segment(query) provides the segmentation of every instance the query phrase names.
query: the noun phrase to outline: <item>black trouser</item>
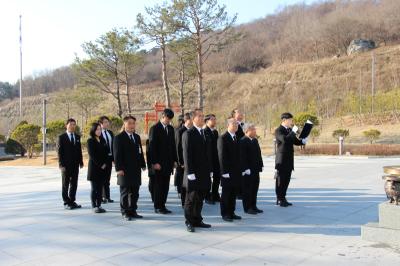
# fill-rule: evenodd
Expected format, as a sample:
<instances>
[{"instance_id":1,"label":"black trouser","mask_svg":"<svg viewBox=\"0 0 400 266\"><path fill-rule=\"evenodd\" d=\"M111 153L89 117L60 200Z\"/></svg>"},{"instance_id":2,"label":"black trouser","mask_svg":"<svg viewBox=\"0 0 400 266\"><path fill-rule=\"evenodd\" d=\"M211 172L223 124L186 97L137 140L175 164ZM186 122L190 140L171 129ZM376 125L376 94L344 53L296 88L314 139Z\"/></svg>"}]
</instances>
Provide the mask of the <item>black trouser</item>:
<instances>
[{"instance_id":1,"label":"black trouser","mask_svg":"<svg viewBox=\"0 0 400 266\"><path fill-rule=\"evenodd\" d=\"M276 178L276 182L275 189L276 195L278 200L284 200L286 197L287 190L290 182L292 170L289 171L285 170L278 170L275 177Z\"/></svg>"},{"instance_id":2,"label":"black trouser","mask_svg":"<svg viewBox=\"0 0 400 266\"><path fill-rule=\"evenodd\" d=\"M170 176L164 176L156 175L153 179L154 182L153 189L154 209L164 209L167 207L165 206L167 199L169 190L170 180Z\"/></svg>"},{"instance_id":3,"label":"black trouser","mask_svg":"<svg viewBox=\"0 0 400 266\"><path fill-rule=\"evenodd\" d=\"M76 201L76 194L78 183L79 167L78 165L77 169L74 169L73 174L70 174L70 171L62 171L62 196L64 204L64 205L71 204Z\"/></svg>"},{"instance_id":4,"label":"black trouser","mask_svg":"<svg viewBox=\"0 0 400 266\"><path fill-rule=\"evenodd\" d=\"M182 186L184 173L184 169L181 167L177 167L175 172L174 179L174 185L176 186L177 190L177 191L180 195L181 203L183 207L185 205L186 189Z\"/></svg>"},{"instance_id":5,"label":"black trouser","mask_svg":"<svg viewBox=\"0 0 400 266\"><path fill-rule=\"evenodd\" d=\"M112 168L112 159L109 159L109 161L107 161L106 166L105 173L106 171L106 177L102 191L102 197L105 199L110 199L110 184Z\"/></svg>"},{"instance_id":6,"label":"black trouser","mask_svg":"<svg viewBox=\"0 0 400 266\"><path fill-rule=\"evenodd\" d=\"M137 208L137 203L139 196L139 186L135 185L131 186L120 186L120 206L122 215L131 214L136 212Z\"/></svg>"},{"instance_id":7,"label":"black trouser","mask_svg":"<svg viewBox=\"0 0 400 266\"><path fill-rule=\"evenodd\" d=\"M102 180L91 180L91 200L92 208L99 207L101 206L102 198L102 191L104 184L104 179Z\"/></svg>"},{"instance_id":8,"label":"black trouser","mask_svg":"<svg viewBox=\"0 0 400 266\"><path fill-rule=\"evenodd\" d=\"M203 202L205 197L207 193L207 190L204 191L200 190L193 190L191 191L187 191L186 194L185 200L184 211L186 222L186 224L196 225L201 223L203 219L201 214L203 206Z\"/></svg>"},{"instance_id":9,"label":"black trouser","mask_svg":"<svg viewBox=\"0 0 400 266\"><path fill-rule=\"evenodd\" d=\"M229 217L233 216L235 210L236 202L236 193L237 189L236 186L233 186L226 185L222 186L221 200L220 204L221 212L221 216L223 217L227 216Z\"/></svg>"},{"instance_id":10,"label":"black trouser","mask_svg":"<svg viewBox=\"0 0 400 266\"><path fill-rule=\"evenodd\" d=\"M252 171L251 175L244 175L242 178L242 199L244 211L248 211L250 209L256 209L257 195L259 187L260 179L259 174L258 172L254 173Z\"/></svg>"}]
</instances>

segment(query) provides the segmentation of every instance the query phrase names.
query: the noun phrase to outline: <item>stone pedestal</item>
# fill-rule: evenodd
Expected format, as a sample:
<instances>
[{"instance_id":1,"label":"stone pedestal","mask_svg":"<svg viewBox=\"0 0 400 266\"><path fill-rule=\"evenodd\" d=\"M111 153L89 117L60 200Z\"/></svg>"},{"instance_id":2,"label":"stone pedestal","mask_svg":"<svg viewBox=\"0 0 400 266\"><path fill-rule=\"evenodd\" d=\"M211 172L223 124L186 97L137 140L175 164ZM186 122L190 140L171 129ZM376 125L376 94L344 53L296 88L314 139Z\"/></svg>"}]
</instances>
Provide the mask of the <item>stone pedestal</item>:
<instances>
[{"instance_id":1,"label":"stone pedestal","mask_svg":"<svg viewBox=\"0 0 400 266\"><path fill-rule=\"evenodd\" d=\"M369 223L361 227L361 235L363 240L382 243L394 246L400 247L400 205L396 205L387 202L379 204L379 223Z\"/></svg>"}]
</instances>

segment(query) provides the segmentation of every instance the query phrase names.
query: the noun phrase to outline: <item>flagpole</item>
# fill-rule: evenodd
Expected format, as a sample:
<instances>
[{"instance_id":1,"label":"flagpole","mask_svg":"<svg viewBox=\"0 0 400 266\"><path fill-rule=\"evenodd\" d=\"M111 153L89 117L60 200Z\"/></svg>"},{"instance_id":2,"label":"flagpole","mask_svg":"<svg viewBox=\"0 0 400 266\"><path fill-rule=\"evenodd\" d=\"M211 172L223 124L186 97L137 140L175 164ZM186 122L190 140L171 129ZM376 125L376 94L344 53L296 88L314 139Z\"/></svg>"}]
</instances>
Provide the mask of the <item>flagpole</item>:
<instances>
[{"instance_id":1,"label":"flagpole","mask_svg":"<svg viewBox=\"0 0 400 266\"><path fill-rule=\"evenodd\" d=\"M22 15L20 15L19 18L19 23L20 21L19 27L20 39L19 37L20 51L20 79L19 86L20 106L19 105L20 118L22 118Z\"/></svg>"}]
</instances>

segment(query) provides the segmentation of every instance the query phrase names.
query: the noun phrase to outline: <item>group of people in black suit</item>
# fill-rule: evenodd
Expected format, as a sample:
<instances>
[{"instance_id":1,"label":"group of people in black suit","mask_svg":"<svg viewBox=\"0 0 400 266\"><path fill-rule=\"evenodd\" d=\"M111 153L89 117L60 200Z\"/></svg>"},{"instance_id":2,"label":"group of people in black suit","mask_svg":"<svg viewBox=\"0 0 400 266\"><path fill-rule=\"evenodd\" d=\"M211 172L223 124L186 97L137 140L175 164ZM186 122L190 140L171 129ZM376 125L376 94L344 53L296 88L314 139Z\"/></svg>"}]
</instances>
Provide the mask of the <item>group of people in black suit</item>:
<instances>
[{"instance_id":1,"label":"group of people in black suit","mask_svg":"<svg viewBox=\"0 0 400 266\"><path fill-rule=\"evenodd\" d=\"M220 136L216 128L216 116L212 114L204 115L202 110L198 109L180 116L178 127L174 129L171 124L174 114L172 110L167 108L162 112L160 121L150 128L149 137L146 143L146 161L140 136L136 132L136 118L130 115L123 117L123 127L120 133L114 137L113 133L109 129L110 121L106 116L102 116L97 123L93 123L90 129L90 138L86 141L89 158L87 179L91 182L91 202L94 213L106 212L100 204L114 202L110 197L110 179L113 162L117 175L117 183L120 188L120 208L123 218L127 220L142 218L137 212L137 205L141 183L141 172L148 169L149 189L154 206L155 213L162 214L172 213L166 205L169 191L170 178L175 168L174 184L179 195L184 211L186 230L193 233L196 227L207 228L212 226L203 222L202 212L203 202L210 204L220 203L220 212L223 220L229 222L242 218L235 213L237 197L242 199L244 211L249 214L256 214L264 212L257 207L257 196L260 180L260 174L263 170L263 162L255 126L249 123L242 123L243 116L239 109L233 110L231 116L226 122L226 131ZM68 119L65 132L59 136L57 148L60 168L62 175L62 194L65 209L81 208L75 201L78 182L79 168L83 168L83 163L80 136L75 133L77 122L73 119ZM305 145L306 139L298 139L296 135L297 127L293 125L292 114L286 113L282 115L282 123L275 133L277 141L276 170L276 185L277 205L284 207L292 205L286 199L286 193L293 167L293 145ZM219 186L223 187L220 195Z\"/></svg>"}]
</instances>

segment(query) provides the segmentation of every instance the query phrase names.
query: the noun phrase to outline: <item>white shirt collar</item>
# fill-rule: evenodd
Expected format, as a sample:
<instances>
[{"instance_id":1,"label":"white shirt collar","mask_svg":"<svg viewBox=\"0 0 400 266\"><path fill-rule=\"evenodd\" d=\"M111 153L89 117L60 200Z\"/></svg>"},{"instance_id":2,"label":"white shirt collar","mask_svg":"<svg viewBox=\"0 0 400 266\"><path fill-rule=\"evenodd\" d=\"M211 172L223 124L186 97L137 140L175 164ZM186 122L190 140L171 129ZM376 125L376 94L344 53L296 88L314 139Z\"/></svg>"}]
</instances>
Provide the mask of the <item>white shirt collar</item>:
<instances>
[{"instance_id":1,"label":"white shirt collar","mask_svg":"<svg viewBox=\"0 0 400 266\"><path fill-rule=\"evenodd\" d=\"M234 137L236 137L236 135L231 133L231 132L228 131L228 132L231 136L233 140Z\"/></svg>"},{"instance_id":2,"label":"white shirt collar","mask_svg":"<svg viewBox=\"0 0 400 266\"><path fill-rule=\"evenodd\" d=\"M129 137L134 135L132 134L134 133L130 133L125 130L126 133Z\"/></svg>"},{"instance_id":3,"label":"white shirt collar","mask_svg":"<svg viewBox=\"0 0 400 266\"><path fill-rule=\"evenodd\" d=\"M198 126L193 125L199 132L200 134L202 129L203 128L196 127Z\"/></svg>"},{"instance_id":4,"label":"white shirt collar","mask_svg":"<svg viewBox=\"0 0 400 266\"><path fill-rule=\"evenodd\" d=\"M67 131L65 132L69 135L68 136L74 135L74 132L72 132Z\"/></svg>"}]
</instances>

